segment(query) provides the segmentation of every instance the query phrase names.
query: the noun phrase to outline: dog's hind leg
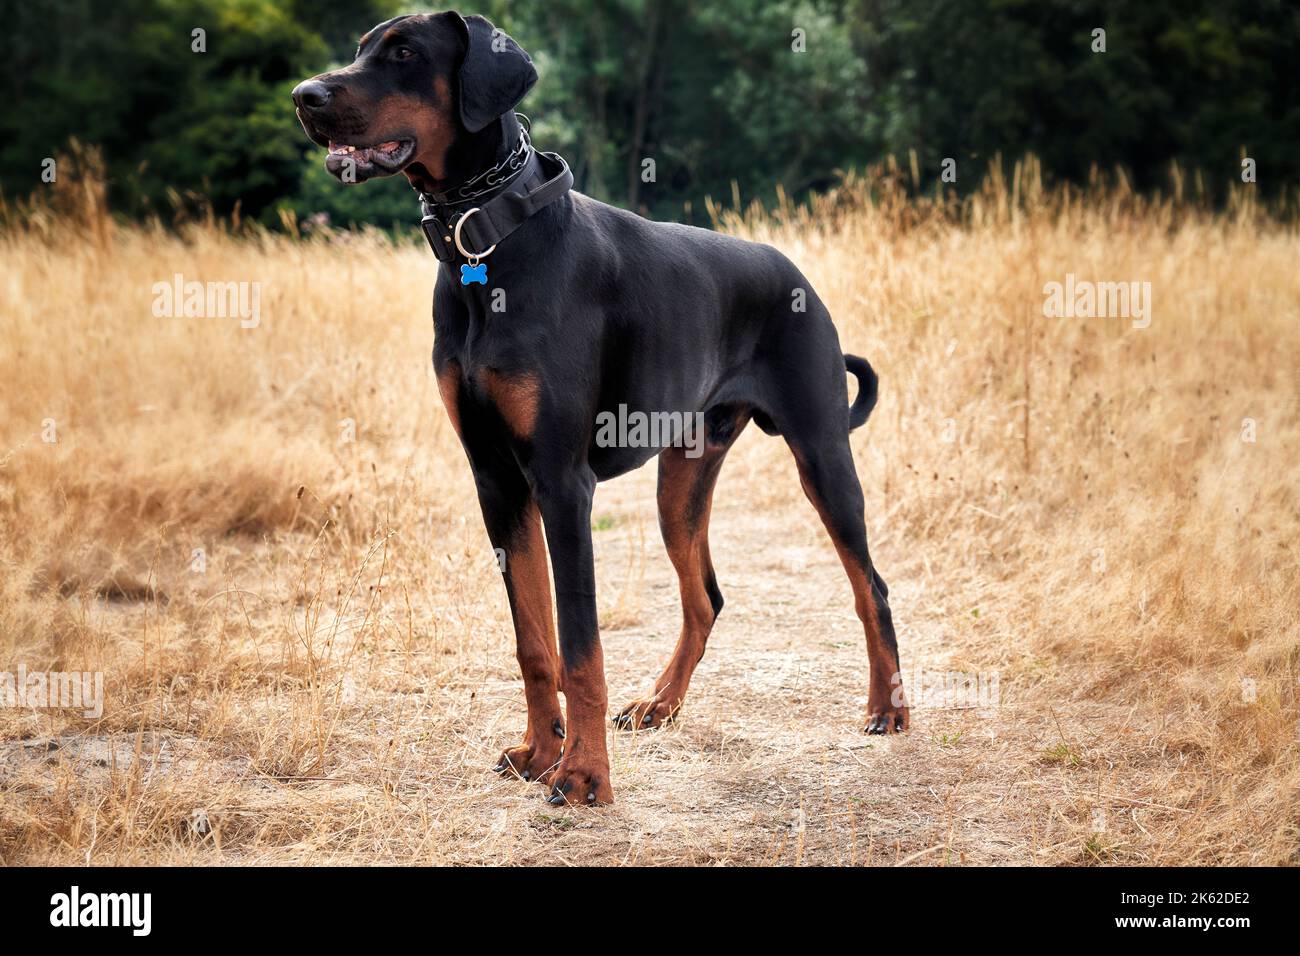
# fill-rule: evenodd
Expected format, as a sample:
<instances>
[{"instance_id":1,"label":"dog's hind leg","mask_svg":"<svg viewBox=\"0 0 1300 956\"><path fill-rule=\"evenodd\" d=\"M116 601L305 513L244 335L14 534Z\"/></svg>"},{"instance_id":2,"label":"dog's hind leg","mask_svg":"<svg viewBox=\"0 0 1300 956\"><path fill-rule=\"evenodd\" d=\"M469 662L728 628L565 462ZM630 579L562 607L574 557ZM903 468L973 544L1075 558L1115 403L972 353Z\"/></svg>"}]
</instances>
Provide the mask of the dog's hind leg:
<instances>
[{"instance_id":1,"label":"dog's hind leg","mask_svg":"<svg viewBox=\"0 0 1300 956\"><path fill-rule=\"evenodd\" d=\"M771 417L771 430L783 436L794 454L804 491L824 523L849 578L854 595L856 612L863 624L869 661L868 709L863 731L874 734L908 729L909 715L903 690L896 636L884 582L875 571L868 551L864 516L865 504L849 441L850 428L863 423L876 402L877 378L863 359L846 360L829 314L803 277L791 268L790 286L807 290L807 314L798 321L773 322L773 341L767 344L758 405ZM849 406L846 367L859 379L862 391L853 406ZM777 316L784 320L786 307L784 298Z\"/></svg>"},{"instance_id":2,"label":"dog's hind leg","mask_svg":"<svg viewBox=\"0 0 1300 956\"><path fill-rule=\"evenodd\" d=\"M730 406L717 406L704 415L705 442L698 457L688 457L688 448L672 447L660 453L657 497L661 535L678 576L683 612L683 624L674 653L650 694L629 703L614 720L623 729L645 729L658 727L672 719L680 709L695 668L704 653L710 631L724 603L712 568L708 537L708 530L713 490L726 453L749 420L748 414Z\"/></svg>"},{"instance_id":3,"label":"dog's hind leg","mask_svg":"<svg viewBox=\"0 0 1300 956\"><path fill-rule=\"evenodd\" d=\"M864 499L846 432L812 442L792 438L788 440L797 463L803 489L826 526L850 581L855 599L855 609L864 626L869 662L868 709L863 730L869 734L886 734L908 729L909 714L903 691L898 649L885 583L873 567L868 551L864 517Z\"/></svg>"}]
</instances>

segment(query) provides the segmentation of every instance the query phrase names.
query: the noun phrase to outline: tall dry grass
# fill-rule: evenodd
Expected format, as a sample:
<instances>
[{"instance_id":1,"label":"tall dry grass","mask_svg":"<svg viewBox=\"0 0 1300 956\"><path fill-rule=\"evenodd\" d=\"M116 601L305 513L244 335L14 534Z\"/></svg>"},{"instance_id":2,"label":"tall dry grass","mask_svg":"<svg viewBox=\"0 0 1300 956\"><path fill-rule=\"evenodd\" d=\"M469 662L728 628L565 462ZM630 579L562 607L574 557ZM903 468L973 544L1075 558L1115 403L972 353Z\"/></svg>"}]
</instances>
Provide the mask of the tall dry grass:
<instances>
[{"instance_id":1,"label":"tall dry grass","mask_svg":"<svg viewBox=\"0 0 1300 956\"><path fill-rule=\"evenodd\" d=\"M531 838L571 826L499 796L496 782L470 772L523 727L508 620L463 461L431 382L429 306L435 263L418 243L371 233L294 238L207 221L174 231L115 223L96 189L72 184L44 209L8 210L0 245L0 664L105 673L107 708L98 721L61 711L0 711L0 861L23 862L529 861ZM1148 783L1141 800L1168 809L1116 844L1089 834L1028 859L1037 862L1296 862L1300 844L1298 538L1300 239L1241 192L1217 215L1178 194L1152 200L1110 183L1082 191L1044 188L1033 165L991 176L966 202L909 199L891 170L853 180L805 208L719 213L724 227L784 249L804 270L835 317L846 350L868 355L882 375L882 400L863 440L854 436L876 557L907 601L897 613L956 666L1000 670L1005 690L1024 712L1059 725L1059 748L1007 767L1007 776L1072 772L1105 787L1117 775ZM645 621L644 568L660 560L651 511L617 497L597 502L601 604L607 633ZM718 497L741 506L730 516L808 515L782 444L747 433L729 460ZM172 277L261 282L261 322L153 317L152 286ZM1090 280L1151 282L1153 320L1043 318L1043 284L1070 274ZM620 862L628 851L588 821L589 837L563 844L572 862ZM532 826L508 840L473 814L484 805ZM671 849L666 839L645 860L721 859L713 845ZM615 774L636 780L645 750L615 750ZM726 860L784 859L756 843L738 848L727 838ZM1096 726L1060 725L1059 713L1079 704L1102 716ZM693 772L722 779L737 771L721 754ZM839 848L829 860L863 861L862 853ZM635 813L636 790L611 813Z\"/></svg>"}]
</instances>

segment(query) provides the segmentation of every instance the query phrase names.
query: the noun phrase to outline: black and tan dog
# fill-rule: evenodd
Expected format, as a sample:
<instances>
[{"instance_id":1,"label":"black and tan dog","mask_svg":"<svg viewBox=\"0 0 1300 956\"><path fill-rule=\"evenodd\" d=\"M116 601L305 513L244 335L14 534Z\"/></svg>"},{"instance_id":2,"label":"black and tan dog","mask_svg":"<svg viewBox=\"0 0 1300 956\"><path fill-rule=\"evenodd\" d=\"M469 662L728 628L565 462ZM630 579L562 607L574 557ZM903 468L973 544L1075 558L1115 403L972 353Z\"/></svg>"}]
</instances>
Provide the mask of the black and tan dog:
<instances>
[{"instance_id":1,"label":"black and tan dog","mask_svg":"<svg viewBox=\"0 0 1300 956\"><path fill-rule=\"evenodd\" d=\"M489 538L501 550L528 710L526 740L504 753L496 770L551 784L551 802L604 803L613 800L605 734L607 695L597 621L591 521L594 486L659 456L658 503L662 535L679 579L685 618L675 652L650 694L624 707L614 721L624 728L655 728L677 714L722 603L711 562L707 534L713 487L727 451L751 419L767 434L782 436L795 456L804 489L825 524L851 581L870 659L866 733L891 733L908 725L887 588L868 557L863 495L849 446L849 430L865 422L876 400L876 377L865 359L843 355L829 314L800 272L775 249L699 228L650 221L571 191L568 170L556 156L534 152L513 111L537 78L528 54L485 19L448 13L393 18L364 35L351 66L304 81L292 93L308 137L329 150L326 167L346 182L403 172L422 196L429 242L442 262L434 295L434 365L447 412L469 458ZM691 448L678 441L598 441L597 416L613 412L701 416L706 440ZM547 560L549 546L558 608L558 654ZM849 405L845 368L859 379L859 396Z\"/></svg>"}]
</instances>

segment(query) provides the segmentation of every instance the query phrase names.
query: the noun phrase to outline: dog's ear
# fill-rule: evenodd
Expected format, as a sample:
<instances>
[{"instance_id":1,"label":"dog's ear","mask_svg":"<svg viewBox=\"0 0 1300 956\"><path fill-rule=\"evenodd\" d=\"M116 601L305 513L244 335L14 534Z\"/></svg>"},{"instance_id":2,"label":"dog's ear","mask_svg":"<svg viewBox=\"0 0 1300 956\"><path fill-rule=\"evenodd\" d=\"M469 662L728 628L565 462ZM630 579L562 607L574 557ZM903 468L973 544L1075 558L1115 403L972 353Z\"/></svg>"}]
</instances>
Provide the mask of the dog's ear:
<instances>
[{"instance_id":1,"label":"dog's ear","mask_svg":"<svg viewBox=\"0 0 1300 956\"><path fill-rule=\"evenodd\" d=\"M530 57L514 40L482 16L472 15L462 19L466 32L467 47L459 72L459 105L461 121L469 132L477 132L517 105L536 82L537 74Z\"/></svg>"}]
</instances>

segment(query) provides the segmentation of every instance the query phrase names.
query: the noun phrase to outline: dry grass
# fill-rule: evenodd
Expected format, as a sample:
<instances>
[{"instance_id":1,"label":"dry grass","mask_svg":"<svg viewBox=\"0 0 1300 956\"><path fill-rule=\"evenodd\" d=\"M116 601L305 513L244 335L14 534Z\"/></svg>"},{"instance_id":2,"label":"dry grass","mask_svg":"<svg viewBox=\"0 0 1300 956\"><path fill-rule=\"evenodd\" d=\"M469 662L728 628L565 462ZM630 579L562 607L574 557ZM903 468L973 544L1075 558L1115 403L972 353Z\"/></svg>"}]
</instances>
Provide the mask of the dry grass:
<instances>
[{"instance_id":1,"label":"dry grass","mask_svg":"<svg viewBox=\"0 0 1300 956\"><path fill-rule=\"evenodd\" d=\"M602 811L555 811L537 786L497 780L486 769L522 733L524 711L507 611L460 450L440 407L428 362L433 261L421 247L366 234L301 241L201 224L177 234L114 225L94 190L59 197L82 215L78 226L49 209L11 216L0 238L0 668L103 670L107 707L98 721L65 711L0 711L0 863L674 863L1279 863L1300 861L1298 655L1300 241L1240 195L1216 218L1176 199L1144 202L1121 189L1044 193L1031 167L959 206L906 202L887 176L854 182L808 211L726 217L729 227L780 246L804 269L837 319L845 349L869 356L882 375L882 404L855 440L876 559L894 589L905 670L999 672L1002 705L996 712L914 707L914 733L889 742L857 736L865 695L865 658L848 588L781 443L749 430L730 457L718 490L713 549L727 603L679 726L612 742L617 805ZM614 705L646 686L677 637L676 589L655 528L652 468L597 493L599 601ZM1155 308L1147 330L1120 319L1044 319L1042 286L1071 272L1086 279L1151 281ZM192 279L261 281L261 323L153 317L151 285L179 272Z\"/></svg>"}]
</instances>

